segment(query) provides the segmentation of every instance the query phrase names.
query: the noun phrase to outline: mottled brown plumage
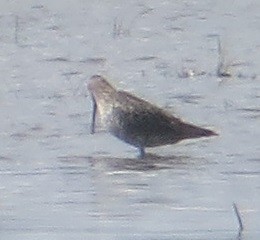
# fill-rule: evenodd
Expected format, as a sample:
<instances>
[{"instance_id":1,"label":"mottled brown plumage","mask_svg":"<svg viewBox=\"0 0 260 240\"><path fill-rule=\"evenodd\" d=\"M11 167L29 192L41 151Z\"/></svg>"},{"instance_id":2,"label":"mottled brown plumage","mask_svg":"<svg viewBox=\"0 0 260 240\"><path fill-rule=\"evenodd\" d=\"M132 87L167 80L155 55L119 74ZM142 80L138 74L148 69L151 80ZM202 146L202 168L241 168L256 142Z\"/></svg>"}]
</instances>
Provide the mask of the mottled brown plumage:
<instances>
[{"instance_id":1,"label":"mottled brown plumage","mask_svg":"<svg viewBox=\"0 0 260 240\"><path fill-rule=\"evenodd\" d=\"M91 133L95 133L96 112L98 109L102 126L106 128L108 132L125 142L137 147L140 151L140 156L142 159L145 155L145 147L153 147L176 143L184 139L206 137L217 135L216 133L210 130L198 127L194 125L183 122L182 120L173 116L167 112L153 105L146 101L136 97L129 93L124 91L118 91L101 76L95 75L90 78L88 85L88 88L91 93L93 102L93 111L91 129Z\"/></svg>"}]
</instances>

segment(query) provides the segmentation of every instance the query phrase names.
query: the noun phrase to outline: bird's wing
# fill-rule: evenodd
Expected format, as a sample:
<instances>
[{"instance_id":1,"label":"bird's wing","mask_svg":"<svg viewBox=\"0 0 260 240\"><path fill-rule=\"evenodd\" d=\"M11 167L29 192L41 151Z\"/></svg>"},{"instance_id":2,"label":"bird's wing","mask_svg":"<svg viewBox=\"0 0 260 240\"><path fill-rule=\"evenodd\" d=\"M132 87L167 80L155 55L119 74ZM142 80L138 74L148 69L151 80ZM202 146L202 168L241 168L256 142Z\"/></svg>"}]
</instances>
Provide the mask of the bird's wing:
<instances>
[{"instance_id":1,"label":"bird's wing","mask_svg":"<svg viewBox=\"0 0 260 240\"><path fill-rule=\"evenodd\" d=\"M124 115L125 123L129 126L125 126L126 129L129 129L129 131L140 131L150 136L162 134L161 135L167 136L166 135L172 136L175 135L179 135L180 127L183 123L180 119L176 118L166 111L142 99L138 98L127 92L119 91L118 94L118 99L121 104L120 106L120 110Z\"/></svg>"},{"instance_id":2,"label":"bird's wing","mask_svg":"<svg viewBox=\"0 0 260 240\"><path fill-rule=\"evenodd\" d=\"M128 112L135 112L141 115L140 118L144 117L149 118L153 118L159 120L165 124L171 124L169 125L179 124L182 122L179 118L175 117L170 113L163 109L152 104L147 101L137 97L127 92L123 91L118 91L118 101L122 103L122 107L128 106L126 107Z\"/></svg>"}]
</instances>

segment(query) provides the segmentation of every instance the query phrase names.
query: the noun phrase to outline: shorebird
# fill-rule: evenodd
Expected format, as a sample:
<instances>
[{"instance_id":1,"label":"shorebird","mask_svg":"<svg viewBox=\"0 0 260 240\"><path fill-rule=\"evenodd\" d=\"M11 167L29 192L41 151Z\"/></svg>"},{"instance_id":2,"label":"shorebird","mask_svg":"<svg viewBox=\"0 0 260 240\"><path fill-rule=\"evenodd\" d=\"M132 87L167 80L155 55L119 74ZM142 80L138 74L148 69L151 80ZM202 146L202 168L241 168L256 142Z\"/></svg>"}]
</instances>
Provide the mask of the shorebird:
<instances>
[{"instance_id":1,"label":"shorebird","mask_svg":"<svg viewBox=\"0 0 260 240\"><path fill-rule=\"evenodd\" d=\"M207 137L217 135L216 133L210 130L199 127L192 124L186 123L180 119L173 116L166 111L156 106L125 91L119 91L112 86L105 78L99 75L93 75L88 82L88 89L91 93L93 104L93 109L91 127L91 133L94 134L95 130L97 111L99 112L101 125L110 133L121 140L139 149L141 159L145 157L145 148L173 144L185 139Z\"/></svg>"}]
</instances>

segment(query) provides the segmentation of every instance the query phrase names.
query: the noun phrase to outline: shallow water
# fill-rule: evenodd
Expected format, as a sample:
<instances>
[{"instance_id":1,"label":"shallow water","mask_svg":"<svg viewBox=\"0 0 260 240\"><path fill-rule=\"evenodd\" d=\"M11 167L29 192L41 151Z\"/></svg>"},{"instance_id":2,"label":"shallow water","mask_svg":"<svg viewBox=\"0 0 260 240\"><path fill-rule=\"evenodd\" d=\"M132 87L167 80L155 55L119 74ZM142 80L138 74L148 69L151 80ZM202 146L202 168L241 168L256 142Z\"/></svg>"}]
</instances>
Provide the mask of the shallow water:
<instances>
[{"instance_id":1,"label":"shallow water","mask_svg":"<svg viewBox=\"0 0 260 240\"><path fill-rule=\"evenodd\" d=\"M260 239L260 149L259 144L260 96L259 15L260 5L257 0L245 1L128 1L65 1L63 5L48 0L26 3L15 1L2 3L0 11L0 68L1 72L0 89L0 230L1 239L179 239ZM91 102L86 87L87 78L98 73L108 76L114 85L153 102L189 122L214 129L219 133L219 137L184 142L171 146L149 149L148 159L137 160L138 151L103 132L90 136ZM223 61L227 70L232 74L230 78L217 77L218 60L218 37L221 41ZM238 221L232 207L234 201L238 207L246 230L238 237Z\"/></svg>"}]
</instances>

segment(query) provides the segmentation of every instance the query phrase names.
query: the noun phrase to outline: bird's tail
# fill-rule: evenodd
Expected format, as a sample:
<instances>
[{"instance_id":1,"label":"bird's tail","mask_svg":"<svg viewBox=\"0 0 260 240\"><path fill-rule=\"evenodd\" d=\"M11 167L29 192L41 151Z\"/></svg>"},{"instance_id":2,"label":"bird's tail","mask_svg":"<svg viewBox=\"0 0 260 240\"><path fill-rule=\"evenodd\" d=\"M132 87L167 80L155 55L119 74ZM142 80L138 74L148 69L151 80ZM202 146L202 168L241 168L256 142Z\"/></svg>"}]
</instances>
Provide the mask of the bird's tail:
<instances>
[{"instance_id":1,"label":"bird's tail","mask_svg":"<svg viewBox=\"0 0 260 240\"><path fill-rule=\"evenodd\" d=\"M205 137L216 136L219 135L215 132L214 131L203 128L201 128L191 124L184 124L183 127L183 131L186 139L187 138L196 138Z\"/></svg>"}]
</instances>

